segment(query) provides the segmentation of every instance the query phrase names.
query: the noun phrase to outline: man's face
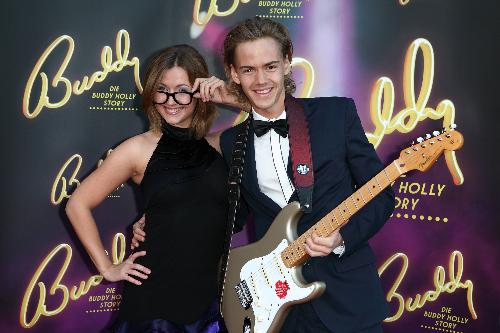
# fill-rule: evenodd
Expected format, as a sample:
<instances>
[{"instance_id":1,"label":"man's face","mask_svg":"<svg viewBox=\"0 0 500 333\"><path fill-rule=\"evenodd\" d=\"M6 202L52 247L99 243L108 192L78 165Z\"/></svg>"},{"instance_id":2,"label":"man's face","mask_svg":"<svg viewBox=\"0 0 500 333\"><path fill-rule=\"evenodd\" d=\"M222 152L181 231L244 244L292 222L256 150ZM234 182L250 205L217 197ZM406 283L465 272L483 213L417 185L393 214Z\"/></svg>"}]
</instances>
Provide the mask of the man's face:
<instances>
[{"instance_id":1,"label":"man's face","mask_svg":"<svg viewBox=\"0 0 500 333\"><path fill-rule=\"evenodd\" d=\"M235 52L235 64L231 66L231 74L233 81L241 86L244 93L252 105L256 112L268 118L275 118L281 114L285 108L284 101L285 97L284 80L285 75L290 72L290 63L288 59L285 59L281 53L279 45L273 38L266 37L255 40L242 43L237 46Z\"/></svg>"}]
</instances>

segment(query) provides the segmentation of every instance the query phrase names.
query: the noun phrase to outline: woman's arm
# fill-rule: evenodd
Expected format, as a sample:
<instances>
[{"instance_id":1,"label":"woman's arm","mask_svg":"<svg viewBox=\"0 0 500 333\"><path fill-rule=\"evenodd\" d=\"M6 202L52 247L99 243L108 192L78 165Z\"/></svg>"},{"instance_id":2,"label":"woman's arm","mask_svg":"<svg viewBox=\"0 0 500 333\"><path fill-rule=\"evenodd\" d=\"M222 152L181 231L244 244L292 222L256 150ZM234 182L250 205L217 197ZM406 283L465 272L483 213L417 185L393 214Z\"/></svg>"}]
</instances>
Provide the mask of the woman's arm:
<instances>
[{"instance_id":1,"label":"woman's arm","mask_svg":"<svg viewBox=\"0 0 500 333\"><path fill-rule=\"evenodd\" d=\"M193 87L193 91L199 90L199 92L193 96L204 102L210 102L219 104L238 109L245 112L249 112L251 108L249 104L243 104L238 101L238 98L230 93L225 82L217 77L213 76L209 78L196 78ZM221 154L220 143L220 136L222 131L218 132L212 133L206 136L206 138L210 145L216 149Z\"/></svg>"},{"instance_id":2,"label":"woman's arm","mask_svg":"<svg viewBox=\"0 0 500 333\"><path fill-rule=\"evenodd\" d=\"M145 254L145 252L136 253L119 265L114 265L106 254L94 219L90 211L107 198L109 194L130 178L136 175L137 171L135 158L139 156L140 146L139 141L136 137L126 141L117 147L104 161L97 169L88 176L74 192L67 203L66 212L77 235L100 273L109 281L127 280L136 284L141 284L141 282L132 278L129 274L145 279L150 270L133 262L137 257Z\"/></svg>"}]
</instances>

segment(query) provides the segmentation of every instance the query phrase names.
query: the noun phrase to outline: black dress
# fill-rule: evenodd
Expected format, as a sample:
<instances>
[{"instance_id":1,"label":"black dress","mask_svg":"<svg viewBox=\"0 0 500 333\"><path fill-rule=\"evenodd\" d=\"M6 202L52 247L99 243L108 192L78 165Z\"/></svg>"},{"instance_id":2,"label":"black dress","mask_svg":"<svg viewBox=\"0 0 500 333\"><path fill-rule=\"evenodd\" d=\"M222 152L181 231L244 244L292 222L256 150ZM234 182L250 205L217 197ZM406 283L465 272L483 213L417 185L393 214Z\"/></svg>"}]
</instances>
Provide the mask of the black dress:
<instances>
[{"instance_id":1,"label":"black dress","mask_svg":"<svg viewBox=\"0 0 500 333\"><path fill-rule=\"evenodd\" d=\"M166 125L163 128L163 134L147 165L141 186L145 207L146 222L145 227L146 239L136 251L146 250L146 256L137 258L137 262L151 269L149 276L140 286L125 282L118 321L114 332L138 332L159 329L154 332L177 332L190 331L189 327L195 327L193 331L201 331L205 324L217 319L218 313L216 302L219 261L222 254L226 227L228 203L227 194L227 168L221 156L205 139L198 140L191 138L189 130Z\"/></svg>"}]
</instances>

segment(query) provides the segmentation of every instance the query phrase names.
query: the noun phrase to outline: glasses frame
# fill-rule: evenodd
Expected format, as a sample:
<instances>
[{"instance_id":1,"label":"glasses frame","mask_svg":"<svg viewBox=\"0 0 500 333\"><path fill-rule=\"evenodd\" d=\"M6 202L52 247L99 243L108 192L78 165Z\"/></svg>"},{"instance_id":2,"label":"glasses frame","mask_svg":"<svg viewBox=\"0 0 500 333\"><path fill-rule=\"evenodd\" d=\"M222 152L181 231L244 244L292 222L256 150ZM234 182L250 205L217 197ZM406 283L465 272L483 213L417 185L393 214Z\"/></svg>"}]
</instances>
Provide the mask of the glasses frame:
<instances>
[{"instance_id":1,"label":"glasses frame","mask_svg":"<svg viewBox=\"0 0 500 333\"><path fill-rule=\"evenodd\" d=\"M194 95L199 92L199 88L192 92L182 91L172 92L172 93L165 91L158 90L154 93L162 93L166 95L166 100L162 103L155 102L153 97L153 105L161 105L167 103L172 95L173 99L177 104L185 106L186 105L190 105L192 102ZM190 99L189 103L185 104L179 102L176 97L177 96L175 95L180 93L186 94L190 95Z\"/></svg>"}]
</instances>

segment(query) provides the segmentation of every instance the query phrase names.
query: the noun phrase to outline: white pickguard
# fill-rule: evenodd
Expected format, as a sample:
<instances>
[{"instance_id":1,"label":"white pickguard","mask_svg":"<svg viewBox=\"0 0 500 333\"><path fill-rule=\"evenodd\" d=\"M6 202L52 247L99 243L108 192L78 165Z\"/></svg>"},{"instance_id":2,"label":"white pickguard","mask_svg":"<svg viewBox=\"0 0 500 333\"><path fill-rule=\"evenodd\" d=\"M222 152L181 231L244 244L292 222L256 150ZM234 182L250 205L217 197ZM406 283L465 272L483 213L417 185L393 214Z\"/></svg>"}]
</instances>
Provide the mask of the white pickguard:
<instances>
[{"instance_id":1,"label":"white pickguard","mask_svg":"<svg viewBox=\"0 0 500 333\"><path fill-rule=\"evenodd\" d=\"M263 333L267 332L279 309L286 303L306 298L314 291L314 286L304 287L299 287L293 277L291 269L287 268L282 261L280 254L288 245L288 241L284 238L277 247L270 253L264 256L253 259L247 262L242 268L240 272L240 280L245 280L252 295L253 301L251 306L255 316L254 333Z\"/></svg>"}]
</instances>

